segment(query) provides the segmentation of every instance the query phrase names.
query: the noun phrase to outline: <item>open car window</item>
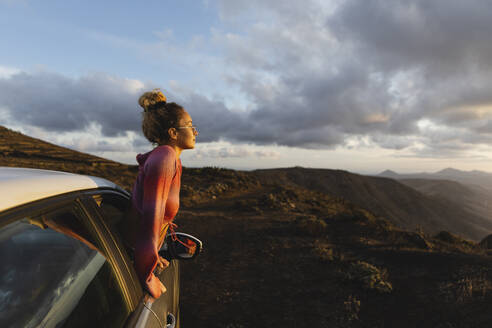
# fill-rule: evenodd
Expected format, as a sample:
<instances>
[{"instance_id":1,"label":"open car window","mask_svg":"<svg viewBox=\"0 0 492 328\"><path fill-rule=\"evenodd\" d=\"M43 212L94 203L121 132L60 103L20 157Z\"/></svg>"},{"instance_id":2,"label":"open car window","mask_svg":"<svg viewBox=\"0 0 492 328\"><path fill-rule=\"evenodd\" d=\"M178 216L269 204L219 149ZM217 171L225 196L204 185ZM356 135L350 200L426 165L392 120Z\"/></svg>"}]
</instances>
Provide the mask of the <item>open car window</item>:
<instances>
[{"instance_id":1,"label":"open car window","mask_svg":"<svg viewBox=\"0 0 492 328\"><path fill-rule=\"evenodd\" d=\"M126 226L126 222L128 219L127 215L130 207L130 201L122 196L112 193L94 194L92 197L97 206L97 208L101 215L101 217L105 223L113 233L118 243L128 246L125 242L124 238Z\"/></svg>"},{"instance_id":2,"label":"open car window","mask_svg":"<svg viewBox=\"0 0 492 328\"><path fill-rule=\"evenodd\" d=\"M26 217L0 228L0 327L122 327L130 311L125 301L111 266L99 250L97 239L89 231L83 215L72 206L33 217Z\"/></svg>"}]
</instances>

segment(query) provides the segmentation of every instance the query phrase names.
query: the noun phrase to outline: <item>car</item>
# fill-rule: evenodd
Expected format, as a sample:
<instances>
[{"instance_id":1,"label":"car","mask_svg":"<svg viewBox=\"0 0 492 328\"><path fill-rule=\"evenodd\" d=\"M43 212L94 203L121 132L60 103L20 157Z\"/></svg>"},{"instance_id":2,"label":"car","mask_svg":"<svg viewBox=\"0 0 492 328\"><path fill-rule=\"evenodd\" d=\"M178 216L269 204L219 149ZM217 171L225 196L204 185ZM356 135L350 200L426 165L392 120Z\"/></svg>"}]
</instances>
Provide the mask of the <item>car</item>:
<instances>
[{"instance_id":1,"label":"car","mask_svg":"<svg viewBox=\"0 0 492 328\"><path fill-rule=\"evenodd\" d=\"M181 232L166 236L165 242L159 253L170 261L169 268L156 273L168 290L156 300L141 286L133 266L133 261L120 232L130 201L130 194L112 182L101 178L54 171L20 168L0 167L0 327L179 327L179 260L195 258L202 249L201 240ZM181 245L193 245L186 248Z\"/></svg>"}]
</instances>

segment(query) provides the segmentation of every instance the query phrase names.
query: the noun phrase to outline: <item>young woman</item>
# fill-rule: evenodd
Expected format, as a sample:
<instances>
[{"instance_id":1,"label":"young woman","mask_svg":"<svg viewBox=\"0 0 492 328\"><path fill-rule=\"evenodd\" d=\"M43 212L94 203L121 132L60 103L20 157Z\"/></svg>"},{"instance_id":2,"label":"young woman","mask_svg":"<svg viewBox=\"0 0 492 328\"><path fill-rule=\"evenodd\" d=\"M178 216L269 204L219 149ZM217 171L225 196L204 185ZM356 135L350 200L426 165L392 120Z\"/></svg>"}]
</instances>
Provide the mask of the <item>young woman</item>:
<instances>
[{"instance_id":1,"label":"young woman","mask_svg":"<svg viewBox=\"0 0 492 328\"><path fill-rule=\"evenodd\" d=\"M142 95L139 99L139 105L144 109L143 116L142 129L145 136L151 143L158 146L148 153L136 155L139 166L139 171L132 195L132 206L134 234L130 241L134 246L135 267L138 275L143 285L155 299L167 290L159 279L152 273L158 265L162 270L170 264L157 254L162 245L168 229L177 213L179 206L180 181L182 170L180 155L183 150L194 148L198 132L190 116L183 107L173 102L169 103L161 91L156 89Z\"/></svg>"}]
</instances>

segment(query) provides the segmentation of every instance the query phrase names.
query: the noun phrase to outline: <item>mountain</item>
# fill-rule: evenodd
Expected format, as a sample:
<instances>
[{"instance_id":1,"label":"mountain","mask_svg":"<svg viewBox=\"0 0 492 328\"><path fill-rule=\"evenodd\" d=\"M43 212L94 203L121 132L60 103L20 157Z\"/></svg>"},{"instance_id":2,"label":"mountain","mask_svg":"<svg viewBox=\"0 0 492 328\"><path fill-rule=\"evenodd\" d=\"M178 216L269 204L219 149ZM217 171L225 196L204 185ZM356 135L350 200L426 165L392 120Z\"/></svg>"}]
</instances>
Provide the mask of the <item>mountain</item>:
<instances>
[{"instance_id":1,"label":"mountain","mask_svg":"<svg viewBox=\"0 0 492 328\"><path fill-rule=\"evenodd\" d=\"M381 171L380 176L391 178L397 178L399 175L395 172L391 170L386 170L382 172Z\"/></svg>"},{"instance_id":2,"label":"mountain","mask_svg":"<svg viewBox=\"0 0 492 328\"><path fill-rule=\"evenodd\" d=\"M420 192L425 195L437 200L452 203L456 206L474 215L488 220L492 219L492 174L481 171L462 171L452 168L447 168L440 171L432 173L400 174L387 170L379 174L378 176L390 177Z\"/></svg>"},{"instance_id":3,"label":"mountain","mask_svg":"<svg viewBox=\"0 0 492 328\"><path fill-rule=\"evenodd\" d=\"M434 198L446 201L449 201L471 213L473 213L484 218L492 219L492 191L481 186L472 184L466 185L455 181L447 180L419 179L401 179L400 182L424 194Z\"/></svg>"},{"instance_id":4,"label":"mountain","mask_svg":"<svg viewBox=\"0 0 492 328\"><path fill-rule=\"evenodd\" d=\"M403 327L489 327L492 316L489 310L492 299L492 260L477 244L450 232L442 231L432 236L418 231L406 231L394 225L391 221L405 223L412 213L418 214L416 207L423 206L423 213L450 215L437 200L391 179L366 177L343 171L294 168L246 172L206 167L183 170L181 198L181 208L175 221L179 225L178 230L193 234L203 240L206 249L196 260L180 262L181 281L180 310L183 327ZM57 146L0 127L0 165L38 167L100 176L113 180L130 190L137 173L136 167L118 163ZM386 211L384 216L374 213L378 211ZM424 222L421 217L414 217L415 221Z\"/></svg>"},{"instance_id":5,"label":"mountain","mask_svg":"<svg viewBox=\"0 0 492 328\"><path fill-rule=\"evenodd\" d=\"M263 183L297 186L326 193L335 197L340 197L370 211L376 215L387 219L397 226L406 229L413 230L420 228L430 233L435 233L441 230L447 230L475 240L481 239L492 231L492 218L490 219L466 208L461 207L462 203L456 203L446 198L438 198L429 196L393 179L360 175L338 170L291 168L285 169L258 170L254 172Z\"/></svg>"},{"instance_id":6,"label":"mountain","mask_svg":"<svg viewBox=\"0 0 492 328\"><path fill-rule=\"evenodd\" d=\"M130 190L134 180L135 175L138 171L138 167L126 165L99 157L76 151L49 143L0 126L0 165L5 166L24 167L57 170L96 176L102 176L107 178Z\"/></svg>"},{"instance_id":7,"label":"mountain","mask_svg":"<svg viewBox=\"0 0 492 328\"><path fill-rule=\"evenodd\" d=\"M436 172L436 175L460 175L467 172L465 172L452 168L446 168L440 171Z\"/></svg>"},{"instance_id":8,"label":"mountain","mask_svg":"<svg viewBox=\"0 0 492 328\"><path fill-rule=\"evenodd\" d=\"M386 170L377 175L380 177L386 177L394 179L421 179L444 180L449 180L459 182L466 185L472 185L479 186L485 189L492 191L492 173L477 170L467 171L463 171L452 168L447 168L434 173L423 173L403 174L399 174L390 170Z\"/></svg>"}]
</instances>

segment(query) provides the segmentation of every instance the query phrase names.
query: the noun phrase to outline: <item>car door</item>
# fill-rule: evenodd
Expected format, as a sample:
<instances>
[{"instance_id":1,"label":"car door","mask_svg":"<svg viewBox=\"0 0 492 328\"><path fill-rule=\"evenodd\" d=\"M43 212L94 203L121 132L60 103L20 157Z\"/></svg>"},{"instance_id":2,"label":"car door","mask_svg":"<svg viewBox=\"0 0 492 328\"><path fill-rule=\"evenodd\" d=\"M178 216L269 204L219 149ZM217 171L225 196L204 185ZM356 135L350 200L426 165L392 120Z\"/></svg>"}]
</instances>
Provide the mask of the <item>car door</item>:
<instances>
[{"instance_id":1,"label":"car door","mask_svg":"<svg viewBox=\"0 0 492 328\"><path fill-rule=\"evenodd\" d=\"M166 286L167 290L159 299L155 300L146 293L142 294L142 288L138 281L133 265L131 257L128 253L129 248L125 243L122 237L121 230L128 211L129 203L128 195L122 193L117 191L105 190L95 192L91 193L87 199L87 206L91 207L95 214L103 223L104 227L111 236L115 251L120 254L122 261L121 266L127 270L128 276L132 279L139 290L133 294L139 297L139 303L146 303L144 308L150 311L150 317L157 317L159 320L148 319L146 327L159 327L168 324L178 327L179 313L179 266L177 260L171 260L169 267L155 274L162 282Z\"/></svg>"},{"instance_id":2,"label":"car door","mask_svg":"<svg viewBox=\"0 0 492 328\"><path fill-rule=\"evenodd\" d=\"M0 327L121 327L127 323L132 312L137 307L126 283L122 278L121 270L107 246L107 239L98 231L78 197L70 195L37 202L0 213Z\"/></svg>"}]
</instances>

